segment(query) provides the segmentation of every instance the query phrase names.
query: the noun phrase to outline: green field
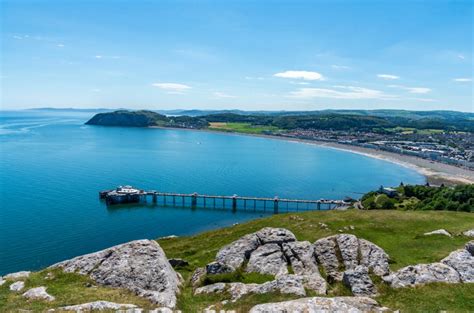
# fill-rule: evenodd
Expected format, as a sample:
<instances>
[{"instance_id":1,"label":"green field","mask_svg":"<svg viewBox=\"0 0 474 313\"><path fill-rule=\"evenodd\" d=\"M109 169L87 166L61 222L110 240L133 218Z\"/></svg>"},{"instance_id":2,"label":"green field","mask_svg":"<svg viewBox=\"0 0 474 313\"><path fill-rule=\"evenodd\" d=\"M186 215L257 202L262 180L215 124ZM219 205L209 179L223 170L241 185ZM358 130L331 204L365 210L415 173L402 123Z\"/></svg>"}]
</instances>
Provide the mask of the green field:
<instances>
[{"instance_id":1,"label":"green field","mask_svg":"<svg viewBox=\"0 0 474 313\"><path fill-rule=\"evenodd\" d=\"M368 211L350 210L348 211L326 211L275 215L226 228L202 233L195 236L158 240L168 257L185 258L191 265L178 270L187 281L196 267L204 266L213 260L217 251L223 246L247 234L267 226L287 228L293 232L299 240L308 240L312 242L320 238L340 233L339 230L351 225L356 226L354 230L343 231L371 241L382 247L390 255L392 271L411 264L434 262L438 261L454 250L462 247L469 239L460 233L474 227L474 214L465 212L374 210ZM45 279L46 272L35 273L26 284L32 287L43 285L48 286L48 291L59 300L52 303L46 303L39 301L28 302L19 296L9 292L6 284L0 287L0 311L7 311L19 308L41 310L52 307L81 303L100 299L124 303L134 303L143 307L152 307L148 302L120 289L99 287L87 278L78 275L53 272L56 278L52 280ZM375 298L383 305L406 312L438 312L443 309L452 312L474 312L474 284L432 284L415 288L392 289L380 282L376 282L381 295ZM191 288L187 282L178 300L178 308L185 312L197 312L214 303L217 308L235 309L239 312L246 312L256 303L271 302L294 298L294 296L277 294L253 295L246 296L234 303L229 303L223 307L219 302L227 298L225 294L193 296ZM206 283L221 281L263 282L272 278L264 275L239 273L206 278ZM329 286L329 296L348 295L349 291L341 283ZM440 228L444 228L453 234L452 238L438 235L425 237L421 234ZM327 224L330 229L324 229L317 225L321 222Z\"/></svg>"},{"instance_id":2,"label":"green field","mask_svg":"<svg viewBox=\"0 0 474 313\"><path fill-rule=\"evenodd\" d=\"M209 129L221 131L234 132L252 134L258 134L273 133L279 131L278 127L270 126L256 125L252 125L249 123L225 123L215 122L210 124Z\"/></svg>"}]
</instances>

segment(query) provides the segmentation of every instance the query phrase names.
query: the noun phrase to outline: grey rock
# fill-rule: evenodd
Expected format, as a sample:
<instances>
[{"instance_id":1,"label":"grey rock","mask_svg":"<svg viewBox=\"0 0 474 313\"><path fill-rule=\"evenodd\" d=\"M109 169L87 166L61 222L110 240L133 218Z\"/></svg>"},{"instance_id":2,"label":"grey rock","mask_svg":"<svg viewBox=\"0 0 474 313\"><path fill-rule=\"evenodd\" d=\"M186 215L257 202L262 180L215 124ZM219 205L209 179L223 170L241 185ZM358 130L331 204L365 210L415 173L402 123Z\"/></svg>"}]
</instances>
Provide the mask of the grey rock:
<instances>
[{"instance_id":1,"label":"grey rock","mask_svg":"<svg viewBox=\"0 0 474 313\"><path fill-rule=\"evenodd\" d=\"M31 273L30 271L21 271L17 272L8 274L3 277L5 279L13 280L24 279L29 277Z\"/></svg>"},{"instance_id":2,"label":"grey rock","mask_svg":"<svg viewBox=\"0 0 474 313\"><path fill-rule=\"evenodd\" d=\"M137 308L137 306L132 304L123 304L106 301L97 301L93 302L80 304L62 307L60 309L67 311L73 311L80 312L84 311L103 310L109 310L130 309Z\"/></svg>"},{"instance_id":3,"label":"grey rock","mask_svg":"<svg viewBox=\"0 0 474 313\"><path fill-rule=\"evenodd\" d=\"M229 273L235 271L235 268L233 267L220 262L216 262L213 262L206 265L206 270L207 274L216 274Z\"/></svg>"},{"instance_id":4,"label":"grey rock","mask_svg":"<svg viewBox=\"0 0 474 313\"><path fill-rule=\"evenodd\" d=\"M216 261L229 267L236 269L240 267L250 256L250 255L260 244L258 237L254 234L248 234L237 240L227 245L220 249L216 256Z\"/></svg>"},{"instance_id":5,"label":"grey rock","mask_svg":"<svg viewBox=\"0 0 474 313\"><path fill-rule=\"evenodd\" d=\"M337 297L331 298L313 297L274 303L259 304L250 309L249 313L291 313L296 312L303 313L317 313L340 312L356 313L369 312L386 312L390 311L389 309L382 307L373 299L366 297Z\"/></svg>"},{"instance_id":6,"label":"grey rock","mask_svg":"<svg viewBox=\"0 0 474 313\"><path fill-rule=\"evenodd\" d=\"M470 237L474 237L474 229L473 229L463 232L463 235Z\"/></svg>"},{"instance_id":7,"label":"grey rock","mask_svg":"<svg viewBox=\"0 0 474 313\"><path fill-rule=\"evenodd\" d=\"M288 242L296 241L296 238L294 234L288 230L283 228L278 228L266 227L255 233L256 235L259 239L261 244L265 245L266 244L272 243L277 244L282 244Z\"/></svg>"},{"instance_id":8,"label":"grey rock","mask_svg":"<svg viewBox=\"0 0 474 313\"><path fill-rule=\"evenodd\" d=\"M461 249L451 252L449 256L440 261L441 262L455 269L459 273L461 281L467 283L474 283L474 256L466 249Z\"/></svg>"},{"instance_id":9,"label":"grey rock","mask_svg":"<svg viewBox=\"0 0 474 313\"><path fill-rule=\"evenodd\" d=\"M305 296L306 294L303 283L303 277L296 275L283 275L275 280L261 284L253 284L233 283L229 283L228 291L231 295L232 300L235 301L245 295L251 293L258 294L262 294L277 291L284 294L292 294L300 296Z\"/></svg>"},{"instance_id":10,"label":"grey rock","mask_svg":"<svg viewBox=\"0 0 474 313\"><path fill-rule=\"evenodd\" d=\"M451 237L451 234L447 231L444 229L437 229L439 230L435 230L430 232L424 233L425 236L434 235L442 235L446 236Z\"/></svg>"},{"instance_id":11,"label":"grey rock","mask_svg":"<svg viewBox=\"0 0 474 313\"><path fill-rule=\"evenodd\" d=\"M180 279L169 263L162 249L156 241L148 240L138 240L108 248L98 252L85 255L53 265L52 268L61 268L67 272L77 272L85 275L89 275L94 281L101 285L125 288L134 292L138 295L144 297L157 304L167 307L173 308L176 304L176 295L179 293Z\"/></svg>"},{"instance_id":12,"label":"grey rock","mask_svg":"<svg viewBox=\"0 0 474 313\"><path fill-rule=\"evenodd\" d=\"M206 268L202 267L198 267L200 268L196 268L191 277L190 282L193 287L195 287L199 286L202 280L206 273Z\"/></svg>"},{"instance_id":13,"label":"grey rock","mask_svg":"<svg viewBox=\"0 0 474 313\"><path fill-rule=\"evenodd\" d=\"M343 262L346 270L353 269L358 265L358 256L359 242L356 236L349 234L341 234L336 236L336 239Z\"/></svg>"},{"instance_id":14,"label":"grey rock","mask_svg":"<svg viewBox=\"0 0 474 313\"><path fill-rule=\"evenodd\" d=\"M224 283L216 283L214 284L208 285L201 287L197 288L194 293L196 295L203 294L216 293L220 293L224 291L226 287L226 284Z\"/></svg>"},{"instance_id":15,"label":"grey rock","mask_svg":"<svg viewBox=\"0 0 474 313\"><path fill-rule=\"evenodd\" d=\"M280 275L284 275L288 273L287 264L286 260L284 256L281 248L278 244L274 243L270 243L259 247L251 254L246 270L248 272L255 272L263 274L270 274L278 276Z\"/></svg>"},{"instance_id":16,"label":"grey rock","mask_svg":"<svg viewBox=\"0 0 474 313\"><path fill-rule=\"evenodd\" d=\"M360 264L366 267L376 275L379 276L384 276L390 274L389 263L389 257L387 253L381 248L373 243L368 241L364 239L359 239L360 260Z\"/></svg>"},{"instance_id":17,"label":"grey rock","mask_svg":"<svg viewBox=\"0 0 474 313\"><path fill-rule=\"evenodd\" d=\"M460 283L460 277L458 272L448 265L441 263L431 263L429 264L421 264L405 267L390 275L383 278L385 281L390 283L392 287L397 288L417 285L435 282L454 283Z\"/></svg>"},{"instance_id":18,"label":"grey rock","mask_svg":"<svg viewBox=\"0 0 474 313\"><path fill-rule=\"evenodd\" d=\"M183 267L189 265L188 261L178 258L172 258L168 260L170 264L173 268L178 267Z\"/></svg>"},{"instance_id":19,"label":"grey rock","mask_svg":"<svg viewBox=\"0 0 474 313\"><path fill-rule=\"evenodd\" d=\"M374 296L377 294L377 290L369 275L368 268L364 266L359 265L354 269L344 271L343 280L344 284L351 289L353 296Z\"/></svg>"},{"instance_id":20,"label":"grey rock","mask_svg":"<svg viewBox=\"0 0 474 313\"><path fill-rule=\"evenodd\" d=\"M331 236L317 240L314 244L314 248L315 254L317 261L321 264L324 269L329 280L334 280L338 281L342 280L342 275L339 271L339 261L336 252L336 244L335 237Z\"/></svg>"},{"instance_id":21,"label":"grey rock","mask_svg":"<svg viewBox=\"0 0 474 313\"><path fill-rule=\"evenodd\" d=\"M9 286L10 291L12 291L16 292L21 291L24 287L25 283L22 281L18 281L13 283Z\"/></svg>"},{"instance_id":22,"label":"grey rock","mask_svg":"<svg viewBox=\"0 0 474 313\"><path fill-rule=\"evenodd\" d=\"M465 248L470 254L474 256L474 240L469 242L465 245Z\"/></svg>"},{"instance_id":23,"label":"grey rock","mask_svg":"<svg viewBox=\"0 0 474 313\"><path fill-rule=\"evenodd\" d=\"M327 283L321 275L314 255L314 247L309 241L303 241L299 242L297 241L283 244L283 250L287 259L290 263L295 274L303 277L305 287L313 290L319 294L326 294L327 288Z\"/></svg>"},{"instance_id":24,"label":"grey rock","mask_svg":"<svg viewBox=\"0 0 474 313\"><path fill-rule=\"evenodd\" d=\"M24 297L31 300L37 300L54 301L56 297L49 295L46 291L46 287L42 286L30 289L24 293L23 292L23 297Z\"/></svg>"}]
</instances>

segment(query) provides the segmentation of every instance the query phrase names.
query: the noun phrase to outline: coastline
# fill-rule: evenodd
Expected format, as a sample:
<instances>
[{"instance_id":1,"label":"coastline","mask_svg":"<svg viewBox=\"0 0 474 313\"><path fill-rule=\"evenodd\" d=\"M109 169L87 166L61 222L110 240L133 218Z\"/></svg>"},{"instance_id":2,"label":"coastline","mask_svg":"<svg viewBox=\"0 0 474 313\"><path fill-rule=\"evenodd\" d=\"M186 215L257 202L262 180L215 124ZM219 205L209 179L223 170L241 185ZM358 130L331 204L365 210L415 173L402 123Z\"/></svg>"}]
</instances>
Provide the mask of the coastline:
<instances>
[{"instance_id":1,"label":"coastline","mask_svg":"<svg viewBox=\"0 0 474 313\"><path fill-rule=\"evenodd\" d=\"M369 157L387 161L412 169L423 175L428 183L435 185L446 184L444 185L467 184L474 184L474 171L458 167L413 156L397 154L392 152L385 151L356 146L337 143L288 137L262 134L253 134L234 132L205 129L193 129L179 128L159 127L153 126L152 128L172 129L177 130L196 131L216 133L231 135L249 136L288 141L301 143L325 147L363 155Z\"/></svg>"}]
</instances>

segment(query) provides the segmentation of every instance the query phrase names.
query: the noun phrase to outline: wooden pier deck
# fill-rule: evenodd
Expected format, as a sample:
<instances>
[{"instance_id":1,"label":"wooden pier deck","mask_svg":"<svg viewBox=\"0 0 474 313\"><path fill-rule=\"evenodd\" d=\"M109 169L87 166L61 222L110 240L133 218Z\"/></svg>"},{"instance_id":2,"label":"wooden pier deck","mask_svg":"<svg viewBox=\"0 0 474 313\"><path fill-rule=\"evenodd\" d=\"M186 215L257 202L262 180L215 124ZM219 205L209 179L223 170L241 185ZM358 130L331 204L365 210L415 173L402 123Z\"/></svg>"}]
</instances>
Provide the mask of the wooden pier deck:
<instances>
[{"instance_id":1,"label":"wooden pier deck","mask_svg":"<svg viewBox=\"0 0 474 313\"><path fill-rule=\"evenodd\" d=\"M107 205L112 205L118 203L135 203L142 202L146 203L150 201L154 204L162 206L201 208L230 209L235 210L257 211L273 213L307 211L318 210L330 210L338 207L350 205L349 203L339 200L327 200L323 199L317 200L297 199L257 197L232 195L233 196L219 195L211 195L194 193L188 194L183 193L161 192L153 190L136 190L134 197L126 196L124 201L120 202L114 201L113 197L116 197L116 192L112 190L110 191L103 191L99 193L101 198L106 200Z\"/></svg>"}]
</instances>

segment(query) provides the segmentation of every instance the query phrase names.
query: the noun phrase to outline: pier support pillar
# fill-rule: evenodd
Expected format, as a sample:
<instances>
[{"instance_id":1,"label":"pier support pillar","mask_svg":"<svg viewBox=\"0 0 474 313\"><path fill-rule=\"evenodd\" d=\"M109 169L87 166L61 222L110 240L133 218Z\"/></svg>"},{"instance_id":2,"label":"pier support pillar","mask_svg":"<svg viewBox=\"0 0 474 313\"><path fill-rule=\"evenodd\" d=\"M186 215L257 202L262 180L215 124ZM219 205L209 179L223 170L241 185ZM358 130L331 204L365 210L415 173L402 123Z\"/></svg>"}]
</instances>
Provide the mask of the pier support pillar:
<instances>
[{"instance_id":1,"label":"pier support pillar","mask_svg":"<svg viewBox=\"0 0 474 313\"><path fill-rule=\"evenodd\" d=\"M279 200L278 197L275 197L273 201L274 203L274 214L278 214L279 208L278 209L278 204Z\"/></svg>"},{"instance_id":2,"label":"pier support pillar","mask_svg":"<svg viewBox=\"0 0 474 313\"><path fill-rule=\"evenodd\" d=\"M317 210L321 210L321 203L319 202L317 202Z\"/></svg>"},{"instance_id":3,"label":"pier support pillar","mask_svg":"<svg viewBox=\"0 0 474 313\"><path fill-rule=\"evenodd\" d=\"M232 210L235 211L236 211L237 207L237 195L234 194L232 197Z\"/></svg>"},{"instance_id":4,"label":"pier support pillar","mask_svg":"<svg viewBox=\"0 0 474 313\"><path fill-rule=\"evenodd\" d=\"M191 197L191 205L193 209L196 208L197 204L197 198L198 194L197 193L193 193Z\"/></svg>"},{"instance_id":5,"label":"pier support pillar","mask_svg":"<svg viewBox=\"0 0 474 313\"><path fill-rule=\"evenodd\" d=\"M153 203L157 203L157 194L155 193L153 193L152 199Z\"/></svg>"}]
</instances>

